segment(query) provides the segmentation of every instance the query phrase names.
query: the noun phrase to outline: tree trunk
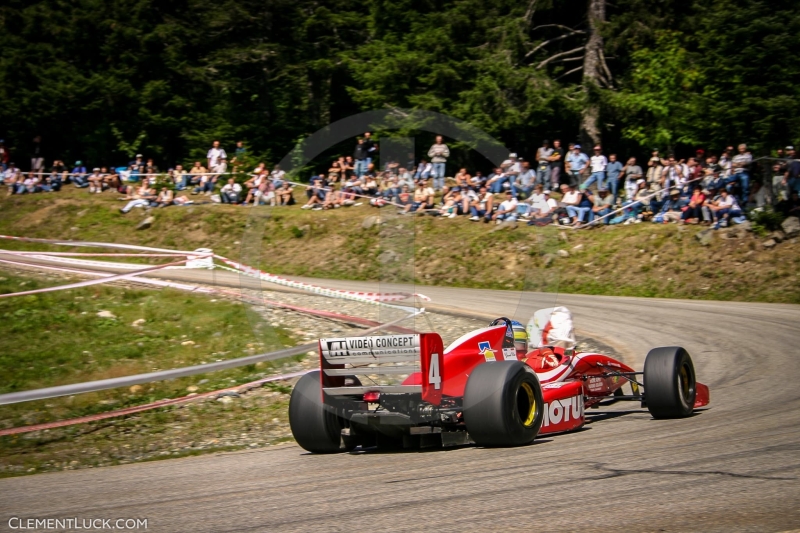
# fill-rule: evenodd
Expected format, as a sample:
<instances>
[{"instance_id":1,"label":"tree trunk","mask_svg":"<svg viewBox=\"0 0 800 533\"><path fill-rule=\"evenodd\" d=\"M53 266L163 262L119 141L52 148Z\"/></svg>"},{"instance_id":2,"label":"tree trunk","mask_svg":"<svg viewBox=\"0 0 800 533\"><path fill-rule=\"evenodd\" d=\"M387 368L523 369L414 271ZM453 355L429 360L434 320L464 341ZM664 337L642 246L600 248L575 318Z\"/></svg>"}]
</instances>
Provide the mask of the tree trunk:
<instances>
[{"instance_id":1,"label":"tree trunk","mask_svg":"<svg viewBox=\"0 0 800 533\"><path fill-rule=\"evenodd\" d=\"M589 0L588 17L590 34L585 46L585 51L583 65L583 88L586 100L581 119L581 140L587 144L599 144L601 140L601 133L598 123L600 111L598 89L602 86L608 87L610 83L610 74L606 65L603 51L604 45L603 38L600 32L602 23L605 23L606 0Z\"/></svg>"}]
</instances>

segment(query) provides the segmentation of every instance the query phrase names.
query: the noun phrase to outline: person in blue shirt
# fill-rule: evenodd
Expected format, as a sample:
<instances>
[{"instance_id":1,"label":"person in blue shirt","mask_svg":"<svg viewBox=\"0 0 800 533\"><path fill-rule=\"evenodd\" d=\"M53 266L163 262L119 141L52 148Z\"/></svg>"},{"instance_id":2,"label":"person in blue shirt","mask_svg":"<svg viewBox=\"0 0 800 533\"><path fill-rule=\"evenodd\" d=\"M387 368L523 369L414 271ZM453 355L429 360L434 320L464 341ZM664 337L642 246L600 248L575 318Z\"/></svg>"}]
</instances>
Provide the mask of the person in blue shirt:
<instances>
[{"instance_id":1,"label":"person in blue shirt","mask_svg":"<svg viewBox=\"0 0 800 533\"><path fill-rule=\"evenodd\" d=\"M86 178L87 170L85 166L84 167L81 160L75 162L75 166L72 171L70 177L72 182L76 187L80 188L84 188L89 186L88 179Z\"/></svg>"},{"instance_id":2,"label":"person in blue shirt","mask_svg":"<svg viewBox=\"0 0 800 533\"><path fill-rule=\"evenodd\" d=\"M606 168L607 186L611 193L612 197L612 203L616 204L618 195L620 174L623 167L622 163L617 160L616 154L610 154L608 158L608 164Z\"/></svg>"},{"instance_id":3,"label":"person in blue shirt","mask_svg":"<svg viewBox=\"0 0 800 533\"><path fill-rule=\"evenodd\" d=\"M576 144L566 158L567 171L570 177L569 184L572 187L576 189L581 182L581 175L584 171L588 163L588 156L581 152L581 146Z\"/></svg>"}]
</instances>

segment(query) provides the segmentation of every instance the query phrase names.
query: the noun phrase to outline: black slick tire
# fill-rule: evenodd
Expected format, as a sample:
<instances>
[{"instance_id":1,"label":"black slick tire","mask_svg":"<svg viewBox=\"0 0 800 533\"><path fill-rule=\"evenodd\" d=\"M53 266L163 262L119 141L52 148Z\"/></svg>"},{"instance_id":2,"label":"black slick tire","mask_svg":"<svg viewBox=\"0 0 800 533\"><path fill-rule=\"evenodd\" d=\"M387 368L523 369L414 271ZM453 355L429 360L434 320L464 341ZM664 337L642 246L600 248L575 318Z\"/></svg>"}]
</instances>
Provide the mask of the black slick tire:
<instances>
[{"instance_id":1,"label":"black slick tire","mask_svg":"<svg viewBox=\"0 0 800 533\"><path fill-rule=\"evenodd\" d=\"M346 450L341 444L341 431L344 426L343 421L332 407L323 405L319 371L313 371L303 376L296 384L291 394L289 408L289 420L292 433L298 444L307 451L314 453L335 453Z\"/></svg>"},{"instance_id":2,"label":"black slick tire","mask_svg":"<svg viewBox=\"0 0 800 533\"><path fill-rule=\"evenodd\" d=\"M644 368L644 394L647 407L654 418L679 418L691 415L694 407L696 392L696 378L692 360L687 351L681 347L661 347L650 350L646 358Z\"/></svg>"},{"instance_id":3,"label":"black slick tire","mask_svg":"<svg viewBox=\"0 0 800 533\"><path fill-rule=\"evenodd\" d=\"M480 364L474 369L468 379L465 391L463 415L467 430L475 443L480 446L491 447L518 446L531 443L537 435L542 423L544 405L541 386L534 372L520 361L499 361Z\"/></svg>"}]
</instances>

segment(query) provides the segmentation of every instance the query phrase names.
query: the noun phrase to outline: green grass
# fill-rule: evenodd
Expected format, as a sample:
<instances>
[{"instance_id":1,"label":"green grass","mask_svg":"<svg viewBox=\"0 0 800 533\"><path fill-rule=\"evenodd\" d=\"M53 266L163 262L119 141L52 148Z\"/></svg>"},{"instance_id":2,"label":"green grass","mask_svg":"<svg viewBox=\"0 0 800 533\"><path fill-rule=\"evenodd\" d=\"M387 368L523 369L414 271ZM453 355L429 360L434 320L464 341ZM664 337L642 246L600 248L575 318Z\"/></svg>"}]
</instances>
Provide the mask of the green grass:
<instances>
[{"instance_id":1,"label":"green grass","mask_svg":"<svg viewBox=\"0 0 800 533\"><path fill-rule=\"evenodd\" d=\"M0 233L36 237L107 241L185 249L209 247L219 254L248 262L277 274L363 280L398 281L464 287L511 289L546 287L568 293L800 303L800 284L795 276L800 262L800 244L786 241L770 251L762 248L759 232L725 240L719 232L709 248L701 246L693 236L702 228L647 223L579 231L521 226L517 229L491 232L495 226L470 222L462 217L454 220L429 217L395 217L389 207L379 210L366 205L323 212L309 212L296 207L264 209L257 214L249 208L218 205L201 205L153 210L156 221L149 230L134 230L144 213L136 210L124 217L115 210L121 205L111 193L92 195L69 188L59 194L0 198ZM389 219L386 224L364 229L361 221L374 214ZM5 242L7 249L43 249L39 245ZM387 249L399 253L393 262L379 260ZM554 254L565 249L570 255L549 261L546 254ZM258 235L254 242L245 238L247 232Z\"/></svg>"}]
</instances>

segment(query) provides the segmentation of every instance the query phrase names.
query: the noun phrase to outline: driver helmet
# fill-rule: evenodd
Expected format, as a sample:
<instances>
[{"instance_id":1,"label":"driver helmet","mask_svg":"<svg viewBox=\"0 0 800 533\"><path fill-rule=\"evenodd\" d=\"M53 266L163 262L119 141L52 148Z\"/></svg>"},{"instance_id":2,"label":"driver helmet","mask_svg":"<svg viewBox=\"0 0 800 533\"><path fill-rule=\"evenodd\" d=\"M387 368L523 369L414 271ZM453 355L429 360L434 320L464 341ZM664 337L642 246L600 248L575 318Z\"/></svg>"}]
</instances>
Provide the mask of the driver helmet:
<instances>
[{"instance_id":1,"label":"driver helmet","mask_svg":"<svg viewBox=\"0 0 800 533\"><path fill-rule=\"evenodd\" d=\"M527 354L528 350L528 334L524 325L517 321L511 321L512 327L514 334L514 341L515 347L518 353Z\"/></svg>"}]
</instances>

